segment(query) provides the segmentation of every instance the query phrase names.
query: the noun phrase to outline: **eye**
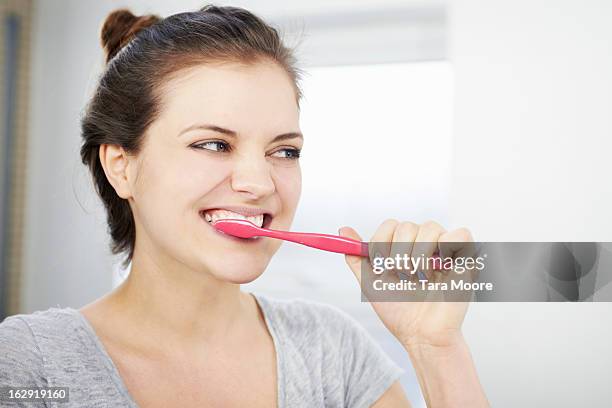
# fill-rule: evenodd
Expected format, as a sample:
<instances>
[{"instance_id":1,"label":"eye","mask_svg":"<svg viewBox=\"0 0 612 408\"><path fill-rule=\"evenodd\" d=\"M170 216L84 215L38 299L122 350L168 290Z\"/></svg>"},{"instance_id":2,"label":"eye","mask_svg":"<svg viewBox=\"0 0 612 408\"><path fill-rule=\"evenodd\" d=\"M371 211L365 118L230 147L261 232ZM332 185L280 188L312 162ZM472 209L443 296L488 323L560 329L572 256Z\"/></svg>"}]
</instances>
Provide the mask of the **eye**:
<instances>
[{"instance_id":1,"label":"eye","mask_svg":"<svg viewBox=\"0 0 612 408\"><path fill-rule=\"evenodd\" d=\"M300 149L292 148L286 148L278 150L276 152L272 153L272 156L284 159L292 160L296 160L300 157L301 151Z\"/></svg>"},{"instance_id":2,"label":"eye","mask_svg":"<svg viewBox=\"0 0 612 408\"><path fill-rule=\"evenodd\" d=\"M200 143L196 144L190 146L197 149L199 149L208 150L222 152L226 152L230 150L230 148L229 144L223 141L207 141L205 142Z\"/></svg>"}]
</instances>

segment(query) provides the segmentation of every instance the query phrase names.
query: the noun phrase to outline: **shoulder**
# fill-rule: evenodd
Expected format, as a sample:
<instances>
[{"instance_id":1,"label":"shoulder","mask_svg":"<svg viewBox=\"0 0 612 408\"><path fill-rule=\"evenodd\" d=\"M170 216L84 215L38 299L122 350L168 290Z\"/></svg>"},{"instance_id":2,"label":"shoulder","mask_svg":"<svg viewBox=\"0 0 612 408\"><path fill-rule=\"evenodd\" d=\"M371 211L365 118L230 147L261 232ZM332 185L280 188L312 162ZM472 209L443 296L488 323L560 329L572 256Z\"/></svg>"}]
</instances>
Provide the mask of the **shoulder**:
<instances>
[{"instance_id":1,"label":"shoulder","mask_svg":"<svg viewBox=\"0 0 612 408\"><path fill-rule=\"evenodd\" d=\"M44 311L39 311L29 314L19 314L7 317L0 324L0 383L7 384L31 385L40 384L45 381L45 346L50 342L55 342L60 346L63 335L64 339L66 334L65 328L71 323L69 311L57 308L51 308Z\"/></svg>"},{"instance_id":2,"label":"shoulder","mask_svg":"<svg viewBox=\"0 0 612 408\"><path fill-rule=\"evenodd\" d=\"M9 316L0 323L0 346L3 352L0 356L0 358L8 356L10 357L16 354L23 349L33 352L37 352L37 347L31 329L21 315L16 315L12 316Z\"/></svg>"},{"instance_id":3,"label":"shoulder","mask_svg":"<svg viewBox=\"0 0 612 408\"><path fill-rule=\"evenodd\" d=\"M5 336L11 334L23 340L28 339L30 343L35 344L40 338L49 339L56 337L65 337L67 328L74 326L75 322L75 311L69 308L59 308L53 307L43 311L38 311L28 314L17 314L6 318L0 325L0 336Z\"/></svg>"}]
</instances>

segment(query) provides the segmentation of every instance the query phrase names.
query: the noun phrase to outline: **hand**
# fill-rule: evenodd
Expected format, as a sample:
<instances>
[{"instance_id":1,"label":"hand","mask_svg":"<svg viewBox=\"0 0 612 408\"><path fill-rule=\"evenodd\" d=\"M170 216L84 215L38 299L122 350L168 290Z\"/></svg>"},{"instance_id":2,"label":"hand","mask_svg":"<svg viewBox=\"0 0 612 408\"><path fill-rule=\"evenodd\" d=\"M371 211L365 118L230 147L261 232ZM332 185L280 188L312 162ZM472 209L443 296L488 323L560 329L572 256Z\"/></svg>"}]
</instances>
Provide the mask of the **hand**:
<instances>
[{"instance_id":1,"label":"hand","mask_svg":"<svg viewBox=\"0 0 612 408\"><path fill-rule=\"evenodd\" d=\"M430 301L402 302L380 301L370 303L381 320L394 336L407 348L418 346L452 347L463 342L461 327L469 302ZM361 262L372 261L376 254L372 253L374 247L373 243L389 243L391 254L380 254L385 257L394 256L394 248L402 248L408 256L416 257L422 255L427 258L440 251L439 243L445 243L444 248L445 253L439 252L444 259L451 251L453 256L470 256L465 253L473 250L473 241L470 231L464 228L448 232L435 222L429 222L419 225L409 222L400 222L390 219L382 223L369 242L370 254L369 258L346 255L345 260L357 279L361 283ZM445 272L425 270L428 281L437 282L447 276ZM344 227L339 230L340 236L362 240L358 233L350 227ZM400 242L402 245L392 245Z\"/></svg>"}]
</instances>

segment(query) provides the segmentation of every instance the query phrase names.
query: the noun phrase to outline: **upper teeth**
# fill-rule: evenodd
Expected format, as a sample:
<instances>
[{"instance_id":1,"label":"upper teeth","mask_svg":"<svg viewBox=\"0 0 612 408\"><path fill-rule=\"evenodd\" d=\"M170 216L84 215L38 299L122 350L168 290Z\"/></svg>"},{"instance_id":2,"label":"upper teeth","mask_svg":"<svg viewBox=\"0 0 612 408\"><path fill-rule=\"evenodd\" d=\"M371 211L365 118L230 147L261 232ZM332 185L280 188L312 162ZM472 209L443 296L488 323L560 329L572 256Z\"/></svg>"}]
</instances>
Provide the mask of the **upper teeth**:
<instances>
[{"instance_id":1,"label":"upper teeth","mask_svg":"<svg viewBox=\"0 0 612 408\"><path fill-rule=\"evenodd\" d=\"M209 210L204 213L206 221L213 223L220 219L244 219L249 221L256 225L256 226L261 227L263 224L264 215L262 214L255 216L247 216L234 212L226 210Z\"/></svg>"}]
</instances>

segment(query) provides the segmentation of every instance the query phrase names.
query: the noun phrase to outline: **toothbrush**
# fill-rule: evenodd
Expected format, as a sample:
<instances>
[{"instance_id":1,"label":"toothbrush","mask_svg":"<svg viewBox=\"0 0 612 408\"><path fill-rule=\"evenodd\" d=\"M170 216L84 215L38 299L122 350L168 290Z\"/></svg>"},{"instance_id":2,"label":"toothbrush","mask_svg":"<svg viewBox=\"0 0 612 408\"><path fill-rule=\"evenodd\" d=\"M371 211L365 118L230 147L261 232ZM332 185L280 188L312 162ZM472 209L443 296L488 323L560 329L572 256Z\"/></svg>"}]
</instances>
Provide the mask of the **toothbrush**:
<instances>
[{"instance_id":1,"label":"toothbrush","mask_svg":"<svg viewBox=\"0 0 612 408\"><path fill-rule=\"evenodd\" d=\"M260 236L284 240L327 251L365 257L369 256L368 253L368 243L344 237L334 235L314 233L291 232L268 229L259 227L247 220L241 219L222 219L214 222L213 227L226 234L242 238L250 238Z\"/></svg>"},{"instance_id":2,"label":"toothbrush","mask_svg":"<svg viewBox=\"0 0 612 408\"><path fill-rule=\"evenodd\" d=\"M292 232L268 229L259 227L247 220L241 219L221 219L213 222L213 227L224 233L241 238L249 238L261 236L288 241L327 251L365 257L369 257L368 243L344 237L334 235L314 233ZM425 275L422 271L418 271L419 279L425 279ZM437 252L431 257L434 259L439 259L439 253Z\"/></svg>"}]
</instances>

